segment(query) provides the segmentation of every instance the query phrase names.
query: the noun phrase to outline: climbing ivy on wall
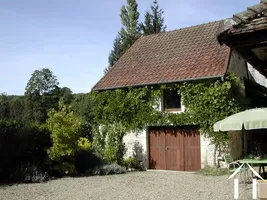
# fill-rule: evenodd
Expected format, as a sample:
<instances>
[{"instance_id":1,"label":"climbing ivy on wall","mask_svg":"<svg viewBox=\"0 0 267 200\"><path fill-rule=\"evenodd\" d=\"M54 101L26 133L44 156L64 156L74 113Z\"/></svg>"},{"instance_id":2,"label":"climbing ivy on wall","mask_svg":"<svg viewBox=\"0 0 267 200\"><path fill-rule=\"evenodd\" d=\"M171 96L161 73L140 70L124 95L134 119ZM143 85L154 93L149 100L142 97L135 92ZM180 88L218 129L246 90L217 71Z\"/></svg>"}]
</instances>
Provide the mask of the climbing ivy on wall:
<instances>
[{"instance_id":1,"label":"climbing ivy on wall","mask_svg":"<svg viewBox=\"0 0 267 200\"><path fill-rule=\"evenodd\" d=\"M223 134L220 132L213 132L213 124L222 119L235 113L239 112L244 109L249 105L248 99L246 99L244 91L244 86L239 78L238 78L232 74L227 75L224 81L208 82L204 83L192 84L193 83L186 84L181 88L181 92L183 95L183 101L187 109L187 113L194 117L194 121L195 121L199 124L202 133L213 141L213 143L218 144L228 141L228 137L227 134Z\"/></svg>"},{"instance_id":2,"label":"climbing ivy on wall","mask_svg":"<svg viewBox=\"0 0 267 200\"><path fill-rule=\"evenodd\" d=\"M91 99L93 103L92 110L95 121L97 125L107 125L114 124L118 123L125 127L127 131L134 130L140 130L153 121L153 115L155 111L154 107L157 106L157 101L160 94L160 90L152 90L152 88L145 87L143 88L134 88L120 89L98 92L91 92Z\"/></svg>"},{"instance_id":3,"label":"climbing ivy on wall","mask_svg":"<svg viewBox=\"0 0 267 200\"><path fill-rule=\"evenodd\" d=\"M245 108L249 104L243 92L245 90L241 80L232 74L229 74L222 80L213 81L209 80L198 82L188 82L176 84L157 86L150 86L135 88L120 89L97 92L92 92L90 97L94 105L92 109L95 124L105 126L103 125L109 126L113 124L120 124L126 131L136 131L141 130L150 125L199 125L201 133L212 140L213 143L218 144L225 143L228 139L227 134L217 133L213 131L213 124L218 121ZM186 109L184 113L178 114L159 111L160 102L159 99L163 89L173 89L178 91L182 97L182 102Z\"/></svg>"}]
</instances>

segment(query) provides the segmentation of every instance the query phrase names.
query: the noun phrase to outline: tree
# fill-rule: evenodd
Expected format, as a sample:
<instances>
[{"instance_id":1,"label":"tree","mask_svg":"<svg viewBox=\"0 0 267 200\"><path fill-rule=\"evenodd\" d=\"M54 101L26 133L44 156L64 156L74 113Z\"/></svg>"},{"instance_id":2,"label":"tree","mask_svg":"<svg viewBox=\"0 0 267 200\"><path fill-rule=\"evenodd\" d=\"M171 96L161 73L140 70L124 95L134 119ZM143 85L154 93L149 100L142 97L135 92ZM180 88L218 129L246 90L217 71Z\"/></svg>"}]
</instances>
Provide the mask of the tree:
<instances>
[{"instance_id":1,"label":"tree","mask_svg":"<svg viewBox=\"0 0 267 200\"><path fill-rule=\"evenodd\" d=\"M122 26L120 33L121 38L122 42L122 47L124 52L141 36L138 22L139 18L138 6L136 2L136 0L127 0L127 6L123 5L121 9L121 14L120 14Z\"/></svg>"},{"instance_id":2,"label":"tree","mask_svg":"<svg viewBox=\"0 0 267 200\"><path fill-rule=\"evenodd\" d=\"M156 33L164 32L166 29L166 25L164 25L164 20L163 16L164 12L163 10L159 8L159 5L157 0L154 0L152 5L151 8L151 14L150 12L146 12L145 16L145 20L143 24L142 22L140 25L143 35L158 34Z\"/></svg>"},{"instance_id":3,"label":"tree","mask_svg":"<svg viewBox=\"0 0 267 200\"><path fill-rule=\"evenodd\" d=\"M42 95L50 92L55 89L58 85L59 84L56 77L51 70L47 68L44 68L40 70L35 70L31 76L31 77L29 80L25 89L25 95L28 96Z\"/></svg>"},{"instance_id":4,"label":"tree","mask_svg":"<svg viewBox=\"0 0 267 200\"><path fill-rule=\"evenodd\" d=\"M80 150L90 150L90 143L88 139L84 137L81 137L81 129L84 122L81 117L75 115L70 106L65 105L62 99L59 102L59 110L57 111L53 109L48 114L49 118L47 120L47 126L49 131L51 132L52 146L48 151L48 154L51 159L60 162L62 165L62 169L63 173L70 174L75 174L75 165L74 165L76 153Z\"/></svg>"},{"instance_id":5,"label":"tree","mask_svg":"<svg viewBox=\"0 0 267 200\"><path fill-rule=\"evenodd\" d=\"M123 53L122 42L121 44L121 39L120 35L117 35L117 36L114 41L113 44L113 48L110 53L109 56L108 60L109 64L109 65L104 71L105 73L109 71L113 65L117 62Z\"/></svg>"},{"instance_id":6,"label":"tree","mask_svg":"<svg viewBox=\"0 0 267 200\"><path fill-rule=\"evenodd\" d=\"M9 111L10 115L9 118L13 120L22 121L23 121L24 117L25 105L24 106L25 102L25 98L23 97L13 97L9 102Z\"/></svg>"},{"instance_id":7,"label":"tree","mask_svg":"<svg viewBox=\"0 0 267 200\"><path fill-rule=\"evenodd\" d=\"M0 117L1 119L5 118L9 118L9 106L8 97L5 93L1 93L3 94L0 94Z\"/></svg>"},{"instance_id":8,"label":"tree","mask_svg":"<svg viewBox=\"0 0 267 200\"><path fill-rule=\"evenodd\" d=\"M87 121L91 121L92 119L91 113L92 107L92 103L90 98L90 94L86 93L87 94L80 93L82 94L75 94L73 95L73 99L71 105L75 114L82 117Z\"/></svg>"},{"instance_id":9,"label":"tree","mask_svg":"<svg viewBox=\"0 0 267 200\"><path fill-rule=\"evenodd\" d=\"M61 88L57 85L59 84L56 77L50 69L45 68L40 70L35 70L27 84L25 91L26 99L26 107L27 107L25 115L28 120L40 123L45 123L47 118L47 114L52 108L56 109L60 98L63 98L65 103L70 104L72 100L72 92L69 88L65 87Z\"/></svg>"},{"instance_id":10,"label":"tree","mask_svg":"<svg viewBox=\"0 0 267 200\"><path fill-rule=\"evenodd\" d=\"M70 104L73 99L73 95L71 89L67 87L62 87L64 88L60 88L60 97L63 98L63 99L66 104Z\"/></svg>"},{"instance_id":11,"label":"tree","mask_svg":"<svg viewBox=\"0 0 267 200\"><path fill-rule=\"evenodd\" d=\"M127 5L123 5L121 9L121 15L120 13L122 27L119 33L116 37L113 43L113 48L110 53L109 58L109 65L104 71L105 73L109 71L116 62L131 46L141 35L138 21L139 19L138 4L137 6L136 0L127 0Z\"/></svg>"}]
</instances>

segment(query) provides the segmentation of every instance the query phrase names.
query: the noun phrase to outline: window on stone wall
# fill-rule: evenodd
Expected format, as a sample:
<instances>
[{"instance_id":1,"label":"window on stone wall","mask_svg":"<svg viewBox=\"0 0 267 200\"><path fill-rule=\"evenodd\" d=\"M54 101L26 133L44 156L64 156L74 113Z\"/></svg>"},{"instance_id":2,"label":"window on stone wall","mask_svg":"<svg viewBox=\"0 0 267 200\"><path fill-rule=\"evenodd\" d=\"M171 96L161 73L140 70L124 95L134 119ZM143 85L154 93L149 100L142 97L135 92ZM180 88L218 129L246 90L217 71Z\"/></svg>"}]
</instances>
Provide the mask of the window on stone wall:
<instances>
[{"instance_id":1,"label":"window on stone wall","mask_svg":"<svg viewBox=\"0 0 267 200\"><path fill-rule=\"evenodd\" d=\"M177 90L164 90L163 93L163 107L164 111L181 111L181 96L179 95Z\"/></svg>"}]
</instances>

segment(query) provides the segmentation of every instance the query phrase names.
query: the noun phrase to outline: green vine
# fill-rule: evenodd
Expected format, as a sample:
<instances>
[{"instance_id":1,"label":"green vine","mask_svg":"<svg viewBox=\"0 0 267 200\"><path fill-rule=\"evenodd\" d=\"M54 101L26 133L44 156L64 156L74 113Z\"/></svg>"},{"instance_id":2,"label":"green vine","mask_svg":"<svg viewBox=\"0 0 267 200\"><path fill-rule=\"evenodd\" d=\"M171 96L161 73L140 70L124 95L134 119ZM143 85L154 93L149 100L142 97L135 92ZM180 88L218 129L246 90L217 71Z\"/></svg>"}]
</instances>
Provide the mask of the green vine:
<instances>
[{"instance_id":1,"label":"green vine","mask_svg":"<svg viewBox=\"0 0 267 200\"><path fill-rule=\"evenodd\" d=\"M127 131L136 131L141 130L150 125L198 125L202 134L211 139L213 143L218 144L225 143L228 139L227 134L217 133L213 131L213 124L218 121L245 108L249 104L243 92L245 90L241 80L232 74L228 74L222 82L222 80L212 81L203 81L198 83L188 82L178 84L164 85L157 87L148 86L144 87L136 88L119 89L99 92L92 92L90 96L94 106L92 106L92 113L94 117L94 122L98 125L107 126L119 124ZM169 89L176 90L181 94L182 102L185 107L185 112L178 114L158 111L160 104L159 98L163 89Z\"/></svg>"}]
</instances>

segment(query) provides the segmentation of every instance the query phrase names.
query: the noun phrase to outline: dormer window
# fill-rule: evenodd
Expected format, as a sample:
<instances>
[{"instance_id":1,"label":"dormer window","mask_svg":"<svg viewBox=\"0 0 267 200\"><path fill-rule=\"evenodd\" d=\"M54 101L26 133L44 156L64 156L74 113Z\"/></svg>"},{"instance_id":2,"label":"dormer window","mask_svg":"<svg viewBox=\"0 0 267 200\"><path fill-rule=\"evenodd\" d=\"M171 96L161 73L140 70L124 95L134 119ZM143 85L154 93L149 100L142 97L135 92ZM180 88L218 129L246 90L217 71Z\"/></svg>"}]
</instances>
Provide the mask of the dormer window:
<instances>
[{"instance_id":1,"label":"dormer window","mask_svg":"<svg viewBox=\"0 0 267 200\"><path fill-rule=\"evenodd\" d=\"M164 111L181 111L181 96L179 95L177 90L164 90L163 93L163 107Z\"/></svg>"}]
</instances>

